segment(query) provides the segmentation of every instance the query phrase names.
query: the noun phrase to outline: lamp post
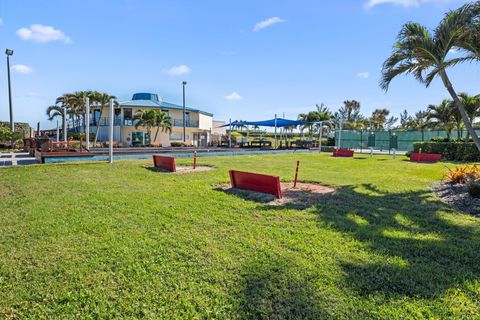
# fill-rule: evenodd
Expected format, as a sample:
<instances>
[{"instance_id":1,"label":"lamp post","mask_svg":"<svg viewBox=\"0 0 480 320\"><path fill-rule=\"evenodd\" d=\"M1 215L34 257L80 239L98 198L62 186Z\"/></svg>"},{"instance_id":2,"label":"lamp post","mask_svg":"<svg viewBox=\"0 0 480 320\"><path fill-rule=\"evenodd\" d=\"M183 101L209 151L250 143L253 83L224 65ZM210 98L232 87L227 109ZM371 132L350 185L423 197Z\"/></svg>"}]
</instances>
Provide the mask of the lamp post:
<instances>
[{"instance_id":1,"label":"lamp post","mask_svg":"<svg viewBox=\"0 0 480 320\"><path fill-rule=\"evenodd\" d=\"M12 56L14 51L11 49L6 49L5 53L7 56L7 67L8 83L9 103L9 107L10 125L11 131L14 132L13 112L12 107L12 102L11 85L10 66L10 56Z\"/></svg>"},{"instance_id":2,"label":"lamp post","mask_svg":"<svg viewBox=\"0 0 480 320\"><path fill-rule=\"evenodd\" d=\"M187 83L188 82L184 81L182 82L183 88L183 142L186 142L186 112L185 95L185 87Z\"/></svg>"}]
</instances>

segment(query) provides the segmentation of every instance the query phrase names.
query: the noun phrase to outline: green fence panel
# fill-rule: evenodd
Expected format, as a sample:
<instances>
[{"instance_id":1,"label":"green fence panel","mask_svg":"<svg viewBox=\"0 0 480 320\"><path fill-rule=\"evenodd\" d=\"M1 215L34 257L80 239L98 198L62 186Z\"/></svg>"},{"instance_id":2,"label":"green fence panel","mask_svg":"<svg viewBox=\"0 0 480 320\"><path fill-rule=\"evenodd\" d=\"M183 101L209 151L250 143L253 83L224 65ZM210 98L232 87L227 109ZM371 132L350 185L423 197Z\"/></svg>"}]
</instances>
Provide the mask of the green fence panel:
<instances>
[{"instance_id":1,"label":"green fence panel","mask_svg":"<svg viewBox=\"0 0 480 320\"><path fill-rule=\"evenodd\" d=\"M369 134L375 134L375 145L374 149L383 150L390 150L390 139L394 133L397 137L397 143L398 147L397 150L404 151L412 151L414 142L430 141L433 138L447 138L447 132L443 130L407 131L365 131L341 130L343 131L337 130L335 133L335 145L338 147L350 149L363 149L368 148L368 138ZM458 135L457 130L453 130L450 137L456 140ZM466 138L467 134L466 130L462 130L459 135L463 138ZM480 130L477 130L477 135L480 131Z\"/></svg>"}]
</instances>

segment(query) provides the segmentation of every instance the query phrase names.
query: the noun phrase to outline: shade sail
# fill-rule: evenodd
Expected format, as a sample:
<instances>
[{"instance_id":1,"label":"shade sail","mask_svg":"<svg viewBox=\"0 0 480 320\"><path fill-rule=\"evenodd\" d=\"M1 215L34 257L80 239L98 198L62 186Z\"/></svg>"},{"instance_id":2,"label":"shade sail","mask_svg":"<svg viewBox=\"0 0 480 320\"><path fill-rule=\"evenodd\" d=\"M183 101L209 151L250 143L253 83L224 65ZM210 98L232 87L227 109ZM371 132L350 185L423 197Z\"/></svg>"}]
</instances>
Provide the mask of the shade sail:
<instances>
[{"instance_id":1,"label":"shade sail","mask_svg":"<svg viewBox=\"0 0 480 320\"><path fill-rule=\"evenodd\" d=\"M260 121L235 121L228 124L226 124L220 127L238 126L245 125L257 126L274 127L285 127L303 125L309 124L309 122L292 120L280 118L268 120Z\"/></svg>"}]
</instances>

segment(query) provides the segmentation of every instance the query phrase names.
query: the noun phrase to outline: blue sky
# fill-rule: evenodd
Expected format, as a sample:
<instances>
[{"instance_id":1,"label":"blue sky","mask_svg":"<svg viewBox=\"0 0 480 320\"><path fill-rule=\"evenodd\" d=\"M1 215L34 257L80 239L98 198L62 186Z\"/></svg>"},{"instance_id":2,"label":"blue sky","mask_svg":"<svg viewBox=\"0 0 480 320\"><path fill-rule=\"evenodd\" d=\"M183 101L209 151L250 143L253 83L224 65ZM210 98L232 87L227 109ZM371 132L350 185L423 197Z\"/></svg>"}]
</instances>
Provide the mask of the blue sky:
<instances>
[{"instance_id":1,"label":"blue sky","mask_svg":"<svg viewBox=\"0 0 480 320\"><path fill-rule=\"evenodd\" d=\"M92 90L107 91L122 100L128 100L134 92L156 92L168 102L181 104L181 81L187 80L187 104L213 112L217 119L256 119L272 118L275 113L295 119L298 113L312 110L316 103L324 103L334 111L347 99L360 100L364 115L377 108L387 107L397 116L404 108L413 113L448 96L438 79L428 90L409 76L394 81L386 94L379 87L380 67L391 51L396 35L403 23L412 20L433 28L445 12L467 2L460 0L351 0L331 1L309 0L243 0L235 1L162 0L81 0L58 1L50 0L0 0L0 48L14 48L12 77L15 121L42 122L43 128L53 126L45 118L45 108L63 93L78 90ZM452 82L458 91L480 94L480 66L474 64L457 67L451 71ZM5 55L0 60L0 119L8 120L8 109Z\"/></svg>"}]
</instances>

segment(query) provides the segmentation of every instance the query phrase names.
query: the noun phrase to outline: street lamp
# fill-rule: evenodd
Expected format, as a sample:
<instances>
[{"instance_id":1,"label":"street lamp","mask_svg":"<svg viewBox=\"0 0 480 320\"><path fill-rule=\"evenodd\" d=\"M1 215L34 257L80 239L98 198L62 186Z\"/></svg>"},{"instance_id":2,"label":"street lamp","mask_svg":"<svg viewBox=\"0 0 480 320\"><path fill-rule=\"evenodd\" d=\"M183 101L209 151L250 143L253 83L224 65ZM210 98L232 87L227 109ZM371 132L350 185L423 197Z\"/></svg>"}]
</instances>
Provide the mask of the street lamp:
<instances>
[{"instance_id":1,"label":"street lamp","mask_svg":"<svg viewBox=\"0 0 480 320\"><path fill-rule=\"evenodd\" d=\"M187 83L188 82L184 81L182 82L183 88L183 142L186 142L186 113L185 96L185 87Z\"/></svg>"},{"instance_id":2,"label":"street lamp","mask_svg":"<svg viewBox=\"0 0 480 320\"><path fill-rule=\"evenodd\" d=\"M5 53L7 56L7 66L8 82L9 102L9 107L10 123L10 127L12 132L14 132L14 125L13 118L12 103L11 86L10 67L10 56L12 56L14 51L11 49L6 49Z\"/></svg>"}]
</instances>

